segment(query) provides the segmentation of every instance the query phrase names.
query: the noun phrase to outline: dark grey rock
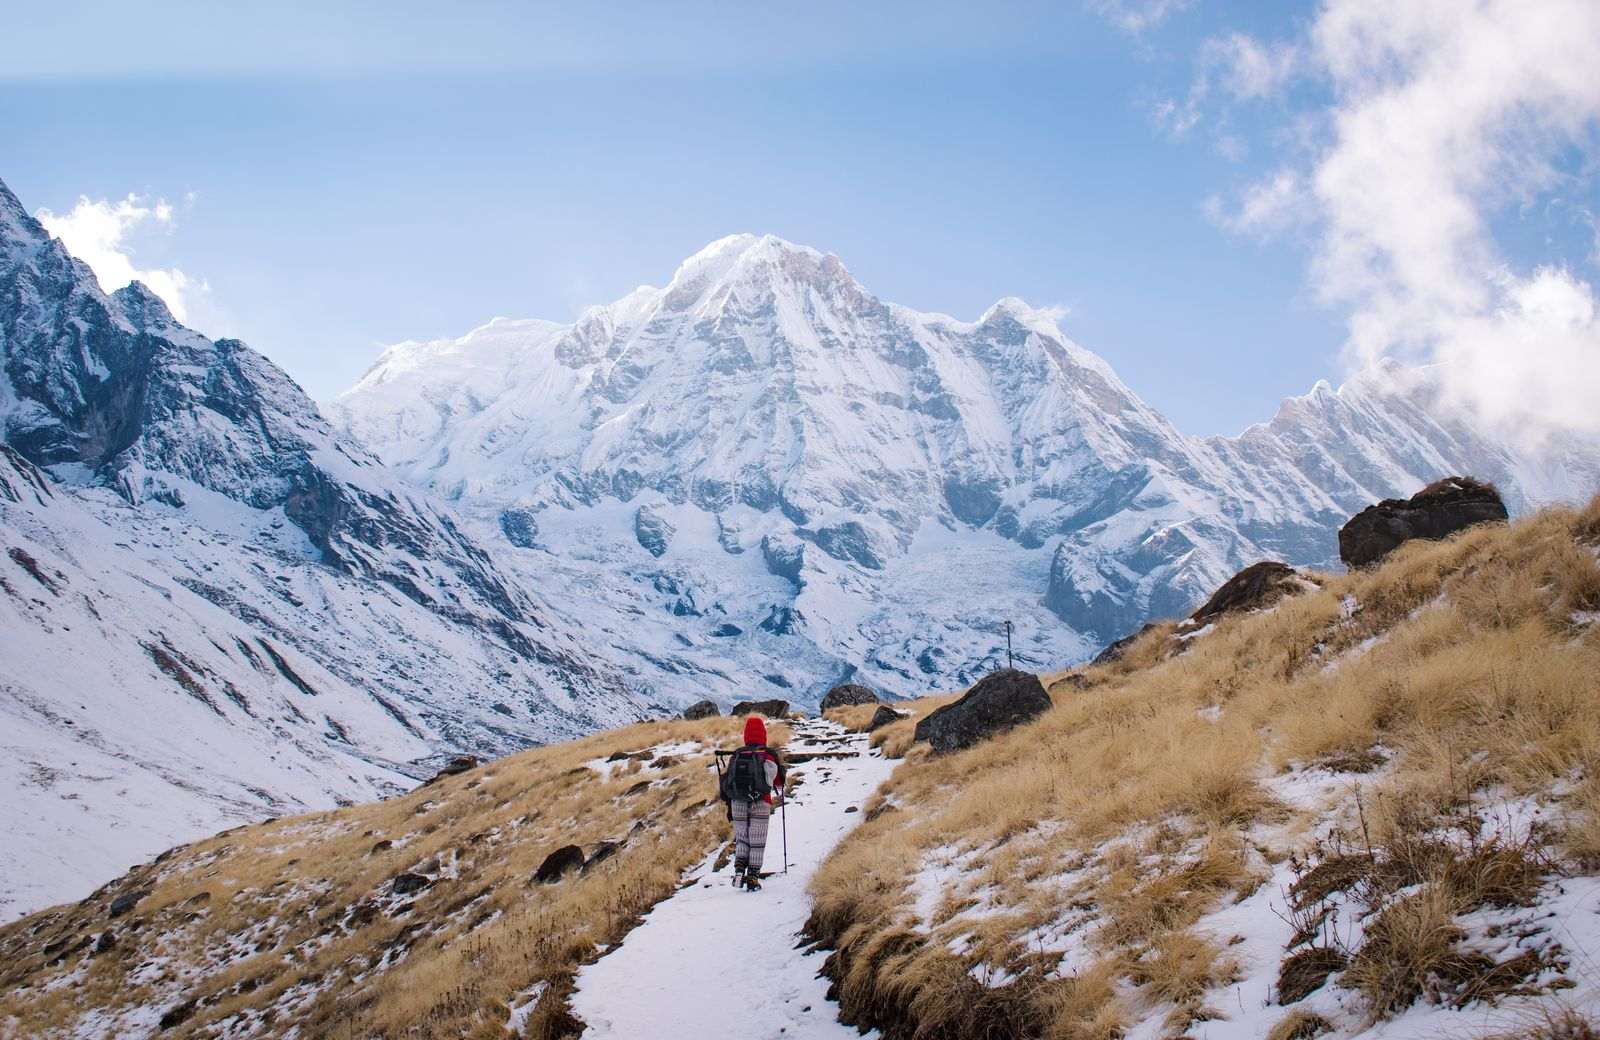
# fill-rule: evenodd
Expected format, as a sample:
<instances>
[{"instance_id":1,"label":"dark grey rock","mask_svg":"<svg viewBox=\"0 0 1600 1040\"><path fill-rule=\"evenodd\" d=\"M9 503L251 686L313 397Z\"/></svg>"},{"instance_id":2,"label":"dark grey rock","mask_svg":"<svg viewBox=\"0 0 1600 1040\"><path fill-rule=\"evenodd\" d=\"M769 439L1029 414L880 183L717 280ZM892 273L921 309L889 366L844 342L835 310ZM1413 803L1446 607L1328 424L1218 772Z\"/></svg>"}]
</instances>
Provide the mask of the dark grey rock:
<instances>
[{"instance_id":1,"label":"dark grey rock","mask_svg":"<svg viewBox=\"0 0 1600 1040\"><path fill-rule=\"evenodd\" d=\"M742 701L735 704L730 711L730 716L742 716L754 713L759 714L767 718L782 718L787 714L789 705L786 700L778 699L770 699L755 701Z\"/></svg>"},{"instance_id":2,"label":"dark grey rock","mask_svg":"<svg viewBox=\"0 0 1600 1040\"><path fill-rule=\"evenodd\" d=\"M431 784L447 777L461 774L476 768L480 765L480 761L476 756L468 755L461 755L453 758L434 775L426 784Z\"/></svg>"},{"instance_id":3,"label":"dark grey rock","mask_svg":"<svg viewBox=\"0 0 1600 1040\"><path fill-rule=\"evenodd\" d=\"M810 540L830 556L841 561L856 563L869 569L880 570L886 565L883 556L874 545L872 537L864 526L855 520L844 523L821 528L810 535Z\"/></svg>"},{"instance_id":4,"label":"dark grey rock","mask_svg":"<svg viewBox=\"0 0 1600 1040\"><path fill-rule=\"evenodd\" d=\"M424 890L433 884L433 880L421 874L412 872L403 872L392 878L392 892L398 896L408 896Z\"/></svg>"},{"instance_id":5,"label":"dark grey rock","mask_svg":"<svg viewBox=\"0 0 1600 1040\"><path fill-rule=\"evenodd\" d=\"M851 683L844 683L831 688L821 699L819 710L825 712L836 707L877 703L880 697L872 690L859 684Z\"/></svg>"},{"instance_id":6,"label":"dark grey rock","mask_svg":"<svg viewBox=\"0 0 1600 1040\"><path fill-rule=\"evenodd\" d=\"M1248 566L1219 587L1212 597L1191 615L1191 621L1198 624L1208 623L1225 614L1246 612L1265 608L1284 596L1305 590L1309 579L1302 578L1294 568L1277 561L1263 561Z\"/></svg>"},{"instance_id":7,"label":"dark grey rock","mask_svg":"<svg viewBox=\"0 0 1600 1040\"><path fill-rule=\"evenodd\" d=\"M505 510L500 514L499 521L502 532L513 545L523 548L536 548L539 530L535 513L531 510L514 508Z\"/></svg>"},{"instance_id":8,"label":"dark grey rock","mask_svg":"<svg viewBox=\"0 0 1600 1040\"><path fill-rule=\"evenodd\" d=\"M621 849L623 843L615 841L601 841L595 845L594 850L588 857L582 868L586 871L611 858Z\"/></svg>"},{"instance_id":9,"label":"dark grey rock","mask_svg":"<svg viewBox=\"0 0 1600 1040\"><path fill-rule=\"evenodd\" d=\"M1136 631L1111 642L1101 649L1091 661L1091 665L1104 665L1120 660L1128 648L1143 635L1155 627L1155 623L1146 623Z\"/></svg>"},{"instance_id":10,"label":"dark grey rock","mask_svg":"<svg viewBox=\"0 0 1600 1040\"><path fill-rule=\"evenodd\" d=\"M804 583L801 575L804 565L805 544L798 539L783 535L769 534L762 538L761 547L764 562L771 573L788 579L798 587L803 587Z\"/></svg>"},{"instance_id":11,"label":"dark grey rock","mask_svg":"<svg viewBox=\"0 0 1600 1040\"><path fill-rule=\"evenodd\" d=\"M659 558L667 552L672 537L675 533L675 527L662 516L649 506L642 506L635 512L634 523L634 532L639 544L655 557Z\"/></svg>"},{"instance_id":12,"label":"dark grey rock","mask_svg":"<svg viewBox=\"0 0 1600 1040\"><path fill-rule=\"evenodd\" d=\"M978 682L959 700L936 710L918 721L913 740L930 742L935 752L942 753L967 748L992 736L1035 718L1051 707L1051 701L1037 675L1013 669L1005 669L991 674Z\"/></svg>"},{"instance_id":13,"label":"dark grey rock","mask_svg":"<svg viewBox=\"0 0 1600 1040\"><path fill-rule=\"evenodd\" d=\"M109 909L109 917L114 918L119 917L130 911L142 900L151 894L149 889L142 889L117 896L111 903Z\"/></svg>"},{"instance_id":14,"label":"dark grey rock","mask_svg":"<svg viewBox=\"0 0 1600 1040\"><path fill-rule=\"evenodd\" d=\"M533 877L535 883L549 884L557 881L570 870L578 869L584 866L586 858L581 848L576 845L567 845L559 848L547 856L536 871Z\"/></svg>"},{"instance_id":15,"label":"dark grey rock","mask_svg":"<svg viewBox=\"0 0 1600 1040\"><path fill-rule=\"evenodd\" d=\"M881 727L910 717L908 713L894 709L886 705L880 705L867 726L866 732L873 731Z\"/></svg>"},{"instance_id":16,"label":"dark grey rock","mask_svg":"<svg viewBox=\"0 0 1600 1040\"><path fill-rule=\"evenodd\" d=\"M1429 485L1407 500L1387 499L1364 509L1345 524L1338 533L1340 559L1350 568L1367 566L1380 560L1404 542L1415 539L1438 540L1480 523L1507 521L1508 513L1500 494L1492 485L1465 477L1451 476Z\"/></svg>"},{"instance_id":17,"label":"dark grey rock","mask_svg":"<svg viewBox=\"0 0 1600 1040\"><path fill-rule=\"evenodd\" d=\"M708 699L697 702L683 711L682 718L688 720L695 720L720 716L720 711L716 703Z\"/></svg>"},{"instance_id":18,"label":"dark grey rock","mask_svg":"<svg viewBox=\"0 0 1600 1040\"><path fill-rule=\"evenodd\" d=\"M725 638L729 638L736 637L743 634L743 630L738 626L731 623L724 623L717 626L711 633L712 637Z\"/></svg>"}]
</instances>

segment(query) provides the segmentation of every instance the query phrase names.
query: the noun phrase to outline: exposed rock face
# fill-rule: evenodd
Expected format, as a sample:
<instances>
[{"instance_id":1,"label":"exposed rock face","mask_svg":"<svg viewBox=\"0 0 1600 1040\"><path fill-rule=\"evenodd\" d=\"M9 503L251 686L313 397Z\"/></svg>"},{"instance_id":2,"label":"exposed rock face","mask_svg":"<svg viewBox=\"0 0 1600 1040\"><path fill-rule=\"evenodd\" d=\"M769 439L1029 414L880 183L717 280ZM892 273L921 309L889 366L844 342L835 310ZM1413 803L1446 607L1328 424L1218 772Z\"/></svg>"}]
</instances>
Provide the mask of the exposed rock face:
<instances>
[{"instance_id":1,"label":"exposed rock face","mask_svg":"<svg viewBox=\"0 0 1600 1040\"><path fill-rule=\"evenodd\" d=\"M779 699L756 701L742 701L735 704L730 711L731 716L742 716L754 713L773 719L784 717L788 712L788 701Z\"/></svg>"},{"instance_id":2,"label":"exposed rock face","mask_svg":"<svg viewBox=\"0 0 1600 1040\"><path fill-rule=\"evenodd\" d=\"M770 534L763 537L761 544L763 558L769 571L775 575L787 578L798 587L804 587L802 572L805 560L805 543L793 536Z\"/></svg>"},{"instance_id":3,"label":"exposed rock face","mask_svg":"<svg viewBox=\"0 0 1600 1040\"><path fill-rule=\"evenodd\" d=\"M547 884L556 882L568 871L582 868L586 862L586 858L581 848L576 845L567 845L559 848L547 856L536 871L533 877L535 883Z\"/></svg>"},{"instance_id":4,"label":"exposed rock face","mask_svg":"<svg viewBox=\"0 0 1600 1040\"><path fill-rule=\"evenodd\" d=\"M1037 675L1014 669L1005 669L993 673L978 682L959 700L936 710L918 722L914 735L915 741L928 740L936 752L941 753L967 748L992 736L1035 718L1051 707L1050 699Z\"/></svg>"},{"instance_id":5,"label":"exposed rock face","mask_svg":"<svg viewBox=\"0 0 1600 1040\"><path fill-rule=\"evenodd\" d=\"M666 553L672 537L676 532L672 524L654 510L647 506L642 506L635 512L634 525L635 536L640 545L658 559Z\"/></svg>"},{"instance_id":6,"label":"exposed rock face","mask_svg":"<svg viewBox=\"0 0 1600 1040\"><path fill-rule=\"evenodd\" d=\"M1155 627L1154 623L1146 623L1136 631L1111 642L1101 649L1090 662L1091 665L1105 665L1119 660L1130 646L1142 636Z\"/></svg>"},{"instance_id":7,"label":"exposed rock face","mask_svg":"<svg viewBox=\"0 0 1600 1040\"><path fill-rule=\"evenodd\" d=\"M902 712L885 705L880 705L867 726L867 732L873 731L881 727L909 717L908 713Z\"/></svg>"},{"instance_id":8,"label":"exposed rock face","mask_svg":"<svg viewBox=\"0 0 1600 1040\"><path fill-rule=\"evenodd\" d=\"M1249 566L1224 583L1208 600L1191 615L1191 620L1198 624L1205 624L1227 613L1244 612L1265 608L1285 595L1306 590L1312 583L1293 568L1277 561L1262 561Z\"/></svg>"},{"instance_id":9,"label":"exposed rock face","mask_svg":"<svg viewBox=\"0 0 1600 1040\"><path fill-rule=\"evenodd\" d=\"M720 710L714 701L708 699L697 702L683 711L681 717L686 720L695 720L720 716Z\"/></svg>"},{"instance_id":10,"label":"exposed rock face","mask_svg":"<svg viewBox=\"0 0 1600 1040\"><path fill-rule=\"evenodd\" d=\"M879 699L878 695L870 689L859 684L846 683L835 686L824 695L820 703L820 711L825 712L836 707L876 703Z\"/></svg>"},{"instance_id":11,"label":"exposed rock face","mask_svg":"<svg viewBox=\"0 0 1600 1040\"><path fill-rule=\"evenodd\" d=\"M1414 539L1438 540L1477 524L1508 520L1508 511L1498 491L1491 485L1466 477L1452 476L1429 485L1407 500L1386 499L1359 512L1340 529L1338 536L1340 558L1349 568L1361 567L1377 562L1404 542Z\"/></svg>"},{"instance_id":12,"label":"exposed rock face","mask_svg":"<svg viewBox=\"0 0 1600 1040\"><path fill-rule=\"evenodd\" d=\"M535 513L529 509L511 508L501 512L499 522L502 531L510 543L521 548L536 548L539 530Z\"/></svg>"}]
</instances>

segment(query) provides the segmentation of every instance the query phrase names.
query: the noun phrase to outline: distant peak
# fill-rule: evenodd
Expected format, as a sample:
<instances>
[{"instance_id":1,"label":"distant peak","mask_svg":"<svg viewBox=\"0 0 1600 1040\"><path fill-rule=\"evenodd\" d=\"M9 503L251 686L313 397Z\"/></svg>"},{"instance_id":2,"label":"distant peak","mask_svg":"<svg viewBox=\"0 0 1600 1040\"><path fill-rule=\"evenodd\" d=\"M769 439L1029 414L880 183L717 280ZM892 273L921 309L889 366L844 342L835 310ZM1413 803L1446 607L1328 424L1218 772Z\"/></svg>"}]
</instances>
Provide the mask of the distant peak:
<instances>
[{"instance_id":1,"label":"distant peak","mask_svg":"<svg viewBox=\"0 0 1600 1040\"><path fill-rule=\"evenodd\" d=\"M176 324L176 320L165 302L142 282L136 280L110 294L126 317L137 326L144 327Z\"/></svg>"},{"instance_id":2,"label":"distant peak","mask_svg":"<svg viewBox=\"0 0 1600 1040\"><path fill-rule=\"evenodd\" d=\"M1009 318L1023 325L1054 335L1062 334L1057 321L1063 313L1062 308L1054 307L1037 308L1016 296L1008 296L1000 299L984 312L978 323L983 324L999 318Z\"/></svg>"}]
</instances>

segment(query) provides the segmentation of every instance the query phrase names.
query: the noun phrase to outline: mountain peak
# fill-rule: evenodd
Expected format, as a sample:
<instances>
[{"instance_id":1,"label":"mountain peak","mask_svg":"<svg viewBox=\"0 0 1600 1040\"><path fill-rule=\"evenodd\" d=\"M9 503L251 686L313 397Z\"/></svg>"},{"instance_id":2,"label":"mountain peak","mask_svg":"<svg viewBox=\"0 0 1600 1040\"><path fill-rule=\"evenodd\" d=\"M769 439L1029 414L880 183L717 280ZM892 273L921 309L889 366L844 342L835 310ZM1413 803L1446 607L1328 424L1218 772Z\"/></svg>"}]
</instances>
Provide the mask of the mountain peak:
<instances>
[{"instance_id":1,"label":"mountain peak","mask_svg":"<svg viewBox=\"0 0 1600 1040\"><path fill-rule=\"evenodd\" d=\"M829 283L853 284L854 280L836 256L768 234L741 233L724 237L707 245L681 263L668 286L668 293L680 299L701 298L714 287L739 281L804 283L819 286Z\"/></svg>"}]
</instances>

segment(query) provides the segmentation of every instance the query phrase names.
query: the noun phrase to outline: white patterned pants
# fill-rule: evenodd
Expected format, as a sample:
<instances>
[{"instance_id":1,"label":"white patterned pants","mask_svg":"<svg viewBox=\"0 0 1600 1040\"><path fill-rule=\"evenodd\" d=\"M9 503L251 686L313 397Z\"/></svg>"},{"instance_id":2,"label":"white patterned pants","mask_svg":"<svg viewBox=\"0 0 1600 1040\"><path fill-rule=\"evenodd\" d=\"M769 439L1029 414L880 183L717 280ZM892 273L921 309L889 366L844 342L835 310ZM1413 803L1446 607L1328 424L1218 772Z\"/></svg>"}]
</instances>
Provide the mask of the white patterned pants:
<instances>
[{"instance_id":1,"label":"white patterned pants","mask_svg":"<svg viewBox=\"0 0 1600 1040\"><path fill-rule=\"evenodd\" d=\"M772 807L763 801L748 802L736 798L731 805L736 848L735 863L736 871L747 867L759 871L762 865Z\"/></svg>"}]
</instances>

